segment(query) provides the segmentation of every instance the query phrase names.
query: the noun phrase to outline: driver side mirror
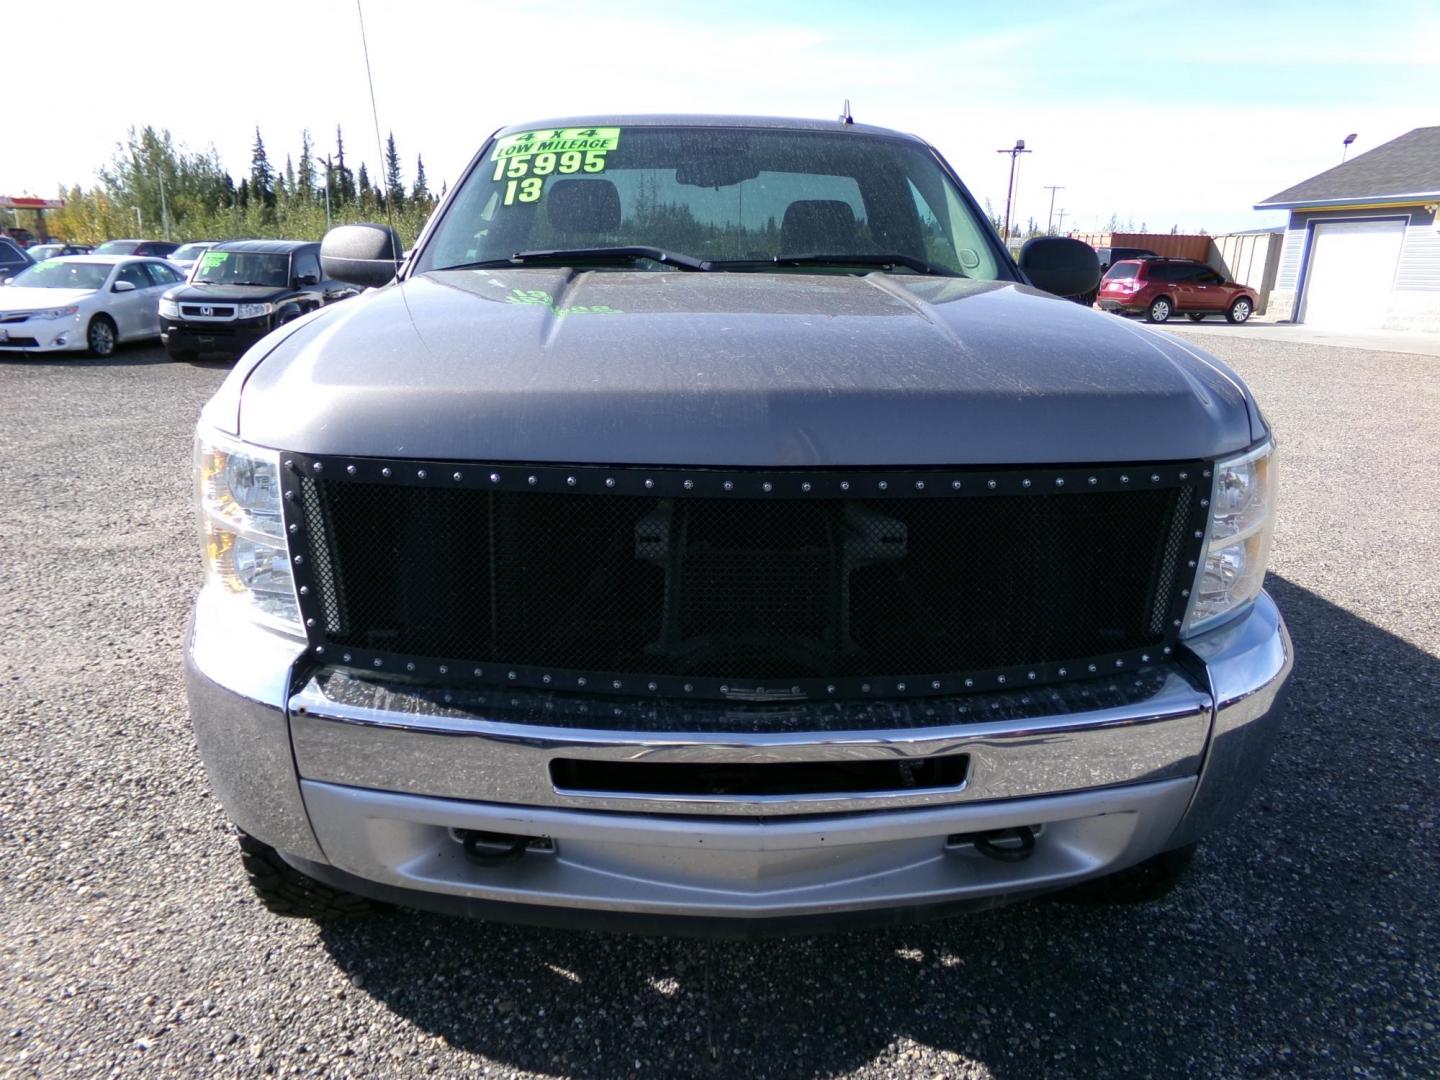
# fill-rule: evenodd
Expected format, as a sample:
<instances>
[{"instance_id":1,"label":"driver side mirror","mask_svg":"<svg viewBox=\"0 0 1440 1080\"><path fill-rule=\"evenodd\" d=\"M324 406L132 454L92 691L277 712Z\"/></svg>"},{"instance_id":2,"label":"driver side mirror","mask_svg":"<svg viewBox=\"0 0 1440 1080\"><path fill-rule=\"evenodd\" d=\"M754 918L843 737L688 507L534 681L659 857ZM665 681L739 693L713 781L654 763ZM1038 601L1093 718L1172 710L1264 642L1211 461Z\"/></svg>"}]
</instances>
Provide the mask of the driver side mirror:
<instances>
[{"instance_id":1,"label":"driver side mirror","mask_svg":"<svg viewBox=\"0 0 1440 1080\"><path fill-rule=\"evenodd\" d=\"M136 287L131 281L120 280L113 285L111 292L120 293L135 291Z\"/></svg>"},{"instance_id":2,"label":"driver side mirror","mask_svg":"<svg viewBox=\"0 0 1440 1080\"><path fill-rule=\"evenodd\" d=\"M320 259L323 273L329 279L367 287L377 287L388 283L395 277L402 258L402 244L393 229L377 224L354 224L335 227L325 234L321 244Z\"/></svg>"},{"instance_id":3,"label":"driver side mirror","mask_svg":"<svg viewBox=\"0 0 1440 1080\"><path fill-rule=\"evenodd\" d=\"M1021 249L1019 267L1035 287L1059 296L1066 297L1086 294L1097 288L1100 278L1099 260L1093 248L1078 240L1062 237L1036 237L1027 241Z\"/></svg>"}]
</instances>

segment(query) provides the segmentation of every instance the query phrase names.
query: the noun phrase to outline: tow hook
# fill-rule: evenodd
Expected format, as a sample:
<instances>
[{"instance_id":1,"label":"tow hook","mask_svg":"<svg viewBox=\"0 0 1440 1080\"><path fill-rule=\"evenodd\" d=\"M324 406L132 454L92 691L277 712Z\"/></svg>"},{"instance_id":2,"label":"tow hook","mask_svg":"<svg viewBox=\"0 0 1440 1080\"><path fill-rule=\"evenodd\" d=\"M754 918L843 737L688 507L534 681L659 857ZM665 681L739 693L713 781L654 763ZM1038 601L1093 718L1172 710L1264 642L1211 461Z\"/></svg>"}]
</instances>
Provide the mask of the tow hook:
<instances>
[{"instance_id":1,"label":"tow hook","mask_svg":"<svg viewBox=\"0 0 1440 1080\"><path fill-rule=\"evenodd\" d=\"M1031 826L1019 826L1010 828L973 833L952 835L947 840L947 846L956 847L968 844L981 854L993 860L1010 863L1018 863L1030 857L1035 850L1037 829Z\"/></svg>"},{"instance_id":2,"label":"tow hook","mask_svg":"<svg viewBox=\"0 0 1440 1080\"><path fill-rule=\"evenodd\" d=\"M546 837L496 833L469 829L451 829L452 837L461 843L467 860L479 866L492 867L519 860L529 851L550 853L554 850L553 841Z\"/></svg>"}]
</instances>

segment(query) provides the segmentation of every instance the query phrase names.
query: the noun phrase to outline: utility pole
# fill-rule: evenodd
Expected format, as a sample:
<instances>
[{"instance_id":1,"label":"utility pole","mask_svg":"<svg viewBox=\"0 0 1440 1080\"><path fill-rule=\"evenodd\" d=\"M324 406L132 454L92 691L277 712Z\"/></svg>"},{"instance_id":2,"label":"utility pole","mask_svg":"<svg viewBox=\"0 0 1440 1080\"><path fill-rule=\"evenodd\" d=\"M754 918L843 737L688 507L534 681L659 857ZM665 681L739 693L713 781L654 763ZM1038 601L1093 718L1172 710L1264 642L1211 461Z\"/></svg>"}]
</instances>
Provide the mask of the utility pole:
<instances>
[{"instance_id":1,"label":"utility pole","mask_svg":"<svg viewBox=\"0 0 1440 1080\"><path fill-rule=\"evenodd\" d=\"M1003 237L1007 244L1010 238L1010 228L1016 161L1019 155L1033 152L1025 148L1025 143L1023 139L1017 139L1015 145L1011 148L997 150L998 153L1011 155L1009 179L1007 186L1007 195Z\"/></svg>"},{"instance_id":2,"label":"utility pole","mask_svg":"<svg viewBox=\"0 0 1440 1080\"><path fill-rule=\"evenodd\" d=\"M133 209L137 223L137 231L143 239L143 228L141 208L136 206L131 209Z\"/></svg>"},{"instance_id":3,"label":"utility pole","mask_svg":"<svg viewBox=\"0 0 1440 1080\"><path fill-rule=\"evenodd\" d=\"M162 213L162 227L164 235L164 239L169 240L170 236L170 229L165 191L163 172L163 166L157 174L159 182L159 189Z\"/></svg>"},{"instance_id":4,"label":"utility pole","mask_svg":"<svg viewBox=\"0 0 1440 1080\"><path fill-rule=\"evenodd\" d=\"M1057 232L1063 232L1063 220L1067 213L1066 209L1062 207L1058 212L1058 221Z\"/></svg>"},{"instance_id":5,"label":"utility pole","mask_svg":"<svg viewBox=\"0 0 1440 1080\"><path fill-rule=\"evenodd\" d=\"M1052 228L1054 213L1055 193L1059 190L1065 189L1060 185L1044 185L1045 189L1051 191L1049 214L1047 218L1047 235L1053 235Z\"/></svg>"}]
</instances>

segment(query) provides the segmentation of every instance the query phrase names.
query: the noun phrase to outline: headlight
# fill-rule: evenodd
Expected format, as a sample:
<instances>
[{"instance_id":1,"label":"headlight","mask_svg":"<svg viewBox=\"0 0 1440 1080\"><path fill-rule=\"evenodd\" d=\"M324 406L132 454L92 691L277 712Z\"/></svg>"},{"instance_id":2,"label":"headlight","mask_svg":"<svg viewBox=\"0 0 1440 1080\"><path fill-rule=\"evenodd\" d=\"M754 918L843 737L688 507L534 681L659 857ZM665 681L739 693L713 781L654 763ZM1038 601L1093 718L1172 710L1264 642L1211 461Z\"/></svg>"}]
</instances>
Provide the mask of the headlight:
<instances>
[{"instance_id":1,"label":"headlight","mask_svg":"<svg viewBox=\"0 0 1440 1080\"><path fill-rule=\"evenodd\" d=\"M32 317L44 320L51 320L65 318L75 315L79 310L78 306L72 305L70 306L35 312Z\"/></svg>"},{"instance_id":2,"label":"headlight","mask_svg":"<svg viewBox=\"0 0 1440 1080\"><path fill-rule=\"evenodd\" d=\"M207 581L219 587L259 621L298 634L302 631L283 527L278 453L246 445L203 428L197 431L195 446L196 495L199 508Z\"/></svg>"},{"instance_id":3,"label":"headlight","mask_svg":"<svg viewBox=\"0 0 1440 1080\"><path fill-rule=\"evenodd\" d=\"M273 311L273 304L267 303L251 303L237 305L237 318L243 319L256 318L268 315Z\"/></svg>"},{"instance_id":4,"label":"headlight","mask_svg":"<svg viewBox=\"0 0 1440 1080\"><path fill-rule=\"evenodd\" d=\"M1197 576L1185 629L1186 636L1208 629L1254 598L1261 591L1273 530L1278 489L1278 473L1274 442L1267 442L1264 446L1215 465L1210 507L1211 515L1205 558Z\"/></svg>"},{"instance_id":5,"label":"headlight","mask_svg":"<svg viewBox=\"0 0 1440 1080\"><path fill-rule=\"evenodd\" d=\"M159 301L158 308L158 314L162 317L173 319L178 319L180 316L179 303L173 299L163 298Z\"/></svg>"}]
</instances>

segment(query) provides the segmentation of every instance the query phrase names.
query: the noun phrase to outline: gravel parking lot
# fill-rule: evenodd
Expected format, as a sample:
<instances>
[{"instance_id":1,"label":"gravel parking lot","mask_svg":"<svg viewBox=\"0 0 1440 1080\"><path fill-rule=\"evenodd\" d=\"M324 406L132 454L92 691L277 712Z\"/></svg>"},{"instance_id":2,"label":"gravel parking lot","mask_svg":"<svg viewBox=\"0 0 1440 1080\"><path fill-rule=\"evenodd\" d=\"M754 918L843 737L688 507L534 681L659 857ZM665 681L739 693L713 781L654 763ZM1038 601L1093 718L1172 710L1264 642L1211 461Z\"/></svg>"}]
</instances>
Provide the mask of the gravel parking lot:
<instances>
[{"instance_id":1,"label":"gravel parking lot","mask_svg":"<svg viewBox=\"0 0 1440 1080\"><path fill-rule=\"evenodd\" d=\"M1164 903L1118 910L1042 902L930 925L751 944L615 937L503 927L405 912L360 925L280 921L251 901L225 819L209 790L188 726L179 663L182 630L198 571L189 471L191 424L225 368L170 364L158 349L125 349L109 361L0 359L0 1062L3 1075L654 1076L1433 1075L1440 1070L1440 799L1440 358L1250 340L1239 335L1193 339L1229 359L1251 383L1283 440L1283 499L1270 586L1289 619L1298 654L1290 720L1263 792L1231 830L1206 844L1192 877Z\"/></svg>"}]
</instances>

